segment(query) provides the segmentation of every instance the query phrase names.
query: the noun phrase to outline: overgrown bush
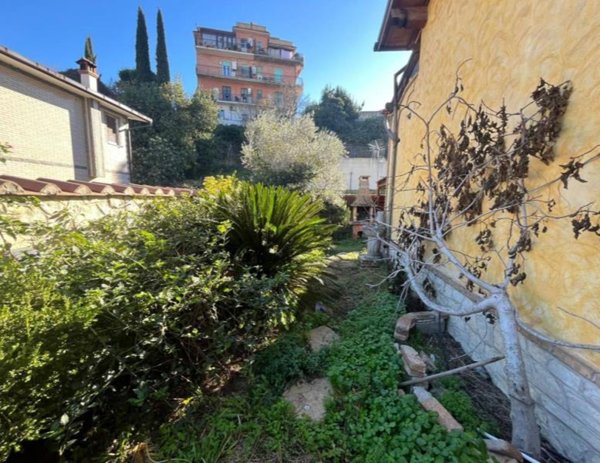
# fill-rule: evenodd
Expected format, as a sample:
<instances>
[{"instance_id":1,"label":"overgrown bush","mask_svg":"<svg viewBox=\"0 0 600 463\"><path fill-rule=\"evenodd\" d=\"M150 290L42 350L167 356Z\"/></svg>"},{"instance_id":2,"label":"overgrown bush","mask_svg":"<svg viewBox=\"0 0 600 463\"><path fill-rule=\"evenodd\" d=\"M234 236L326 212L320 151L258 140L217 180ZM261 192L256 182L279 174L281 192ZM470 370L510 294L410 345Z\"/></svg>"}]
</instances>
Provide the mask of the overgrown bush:
<instances>
[{"instance_id":1,"label":"overgrown bush","mask_svg":"<svg viewBox=\"0 0 600 463\"><path fill-rule=\"evenodd\" d=\"M264 252L262 241L245 242L243 251L237 252L235 236L253 234L243 230L244 224L252 228L263 220L258 209L256 222L247 216L237 221L235 212L226 220L215 216L216 207L210 195L157 202L140 213L107 218L80 230L68 231L60 227L47 231L36 247L16 260L6 249L1 258L0 303L0 418L0 461L26 441L46 438L77 459L77 447L104 444L123 428L151 422L152 418L163 416L175 406L174 399L203 388L205 381L219 374L232 361L243 356L265 340L286 318L307 275L317 276L328 229L319 226L318 209L299 195L290 196L276 189L277 201L270 213L278 217L281 208L289 212L309 208L294 216L295 226L283 233L285 241L276 261L254 262L246 257ZM235 211L245 211L244 207L229 203ZM261 187L261 192L269 198L269 190ZM297 240L292 236L302 230ZM320 231L311 235L313 227Z\"/></svg>"}]
</instances>

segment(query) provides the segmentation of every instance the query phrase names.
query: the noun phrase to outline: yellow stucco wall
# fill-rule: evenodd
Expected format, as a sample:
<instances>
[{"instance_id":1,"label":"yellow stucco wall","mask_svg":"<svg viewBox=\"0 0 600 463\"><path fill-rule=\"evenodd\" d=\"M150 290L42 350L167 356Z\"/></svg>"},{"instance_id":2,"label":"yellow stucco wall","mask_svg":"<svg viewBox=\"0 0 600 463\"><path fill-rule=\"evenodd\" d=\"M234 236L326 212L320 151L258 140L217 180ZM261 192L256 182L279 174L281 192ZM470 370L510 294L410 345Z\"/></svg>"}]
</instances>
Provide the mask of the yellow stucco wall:
<instances>
[{"instance_id":1,"label":"yellow stucco wall","mask_svg":"<svg viewBox=\"0 0 600 463\"><path fill-rule=\"evenodd\" d=\"M532 163L533 174L529 180L533 185L558 176L561 167L570 157L591 149L600 142L600 1L596 0L431 0L428 10L428 20L421 37L421 52L418 75L410 85L404 98L420 102L419 112L427 117L454 89L454 78L458 68L464 62L460 71L464 86L463 96L469 101L477 103L482 100L492 107L498 107L504 100L509 109L517 109L525 105L541 77L554 85L570 79L574 87L557 147L557 160L541 174L536 163ZM540 329L564 339L579 342L600 344L600 260L600 238L590 235L574 240L569 220L551 224L549 232L537 241L524 269L529 275L527 281L512 292L524 318ZM600 209L600 159L586 167L583 177L589 181L586 185L572 181L567 191L555 184L548 193L561 199L556 213L595 201ZM396 187L400 182L400 175L406 171L411 155L420 151L421 129L415 118L408 119L405 113L400 115L398 128L401 141L397 153ZM600 367L600 353L573 351ZM410 204L410 195L395 193L395 206ZM444 113L436 127L443 121L451 126L457 122ZM459 244L468 249L470 241L463 232ZM559 307L588 319L591 323L566 314ZM397 224L397 208L391 222ZM499 280L499 272L490 273Z\"/></svg>"}]
</instances>

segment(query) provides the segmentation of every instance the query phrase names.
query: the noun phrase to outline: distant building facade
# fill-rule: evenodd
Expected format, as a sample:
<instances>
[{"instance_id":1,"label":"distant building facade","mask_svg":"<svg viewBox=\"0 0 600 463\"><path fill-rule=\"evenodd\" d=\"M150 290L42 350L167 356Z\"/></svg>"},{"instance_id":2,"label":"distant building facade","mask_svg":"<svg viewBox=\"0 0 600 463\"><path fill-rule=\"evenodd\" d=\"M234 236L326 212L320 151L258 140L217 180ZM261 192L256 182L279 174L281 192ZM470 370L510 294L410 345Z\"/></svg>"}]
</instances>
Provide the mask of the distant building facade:
<instances>
[{"instance_id":1,"label":"distant building facade","mask_svg":"<svg viewBox=\"0 0 600 463\"><path fill-rule=\"evenodd\" d=\"M368 188L372 191L376 189L377 182L386 176L387 172L387 140L372 140L371 144L345 144L348 154L340 163L340 169L344 176L346 183L346 191L350 193L355 192L359 189L360 178L365 176L368 177ZM361 111L358 119L363 120L375 118L380 119L382 127L385 123L384 114L380 111Z\"/></svg>"},{"instance_id":2,"label":"distant building facade","mask_svg":"<svg viewBox=\"0 0 600 463\"><path fill-rule=\"evenodd\" d=\"M295 102L302 92L303 85L300 76L303 66L303 59L292 42L271 36L266 27L250 23L238 22L231 31L200 27L194 31L196 50L198 89L211 92L217 102L219 123L229 125L242 125L255 114L260 106L281 106Z\"/></svg>"},{"instance_id":3,"label":"distant building facade","mask_svg":"<svg viewBox=\"0 0 600 463\"><path fill-rule=\"evenodd\" d=\"M101 181L111 183L128 183L130 179L131 153L129 134L129 121L134 120L150 124L152 119L102 94L97 91L98 77L95 64L85 59L79 60L80 83L26 58L0 45L0 142L10 145L10 152L4 156L6 161L0 164L0 174L29 178L50 177L59 180Z\"/></svg>"}]
</instances>

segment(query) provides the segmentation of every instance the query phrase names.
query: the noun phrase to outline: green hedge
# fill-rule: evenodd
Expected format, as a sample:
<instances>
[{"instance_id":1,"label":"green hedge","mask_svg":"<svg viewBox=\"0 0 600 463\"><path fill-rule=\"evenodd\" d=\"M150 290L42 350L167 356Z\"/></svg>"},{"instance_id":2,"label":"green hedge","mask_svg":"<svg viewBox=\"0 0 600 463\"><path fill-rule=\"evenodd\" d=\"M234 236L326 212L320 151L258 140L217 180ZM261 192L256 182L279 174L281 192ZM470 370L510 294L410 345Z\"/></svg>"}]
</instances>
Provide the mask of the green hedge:
<instances>
[{"instance_id":1,"label":"green hedge","mask_svg":"<svg viewBox=\"0 0 600 463\"><path fill-rule=\"evenodd\" d=\"M204 388L206 381L217 376L232 361L252 351L280 326L294 318L294 302L304 283L319 274L330 231L317 216L321 205L308 202L303 196L246 184L218 198L209 195L156 202L140 213L106 218L81 230L69 231L62 226L44 230L34 250L16 259L6 248L0 259L0 378L0 462L27 441L45 439L77 461L78 450L94 444L99 447L113 439L120 431L163 417L177 404L174 399ZM243 226L264 230L259 248L276 249L288 235L276 232L291 223L303 228L302 249L278 254L280 267L274 269L251 257L259 251L252 242L231 247ZM277 214L273 215L268 200L252 204L251 213L261 217L258 221L235 222L235 211L247 210L254 190L260 198L278 195ZM226 201L230 208L227 219L217 212Z\"/></svg>"}]
</instances>

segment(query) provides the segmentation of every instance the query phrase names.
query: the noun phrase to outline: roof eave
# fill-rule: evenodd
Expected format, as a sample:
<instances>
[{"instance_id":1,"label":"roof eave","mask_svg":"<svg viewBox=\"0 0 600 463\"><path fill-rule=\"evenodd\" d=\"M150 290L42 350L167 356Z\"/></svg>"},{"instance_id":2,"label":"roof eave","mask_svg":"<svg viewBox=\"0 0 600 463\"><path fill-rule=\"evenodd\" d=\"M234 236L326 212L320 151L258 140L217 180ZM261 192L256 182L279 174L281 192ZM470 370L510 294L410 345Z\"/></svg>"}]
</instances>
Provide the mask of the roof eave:
<instances>
[{"instance_id":1,"label":"roof eave","mask_svg":"<svg viewBox=\"0 0 600 463\"><path fill-rule=\"evenodd\" d=\"M374 51L405 51L414 50L418 42L422 28L425 26L427 19L427 7L430 0L388 0L383 20L377 41L374 46Z\"/></svg>"},{"instance_id":2,"label":"roof eave","mask_svg":"<svg viewBox=\"0 0 600 463\"><path fill-rule=\"evenodd\" d=\"M113 111L125 116L129 119L150 124L153 122L151 118L123 104L96 91L94 91L71 79L49 68L31 60L3 46L0 46L0 61L33 76L77 95L93 99L106 106L110 107Z\"/></svg>"}]
</instances>

